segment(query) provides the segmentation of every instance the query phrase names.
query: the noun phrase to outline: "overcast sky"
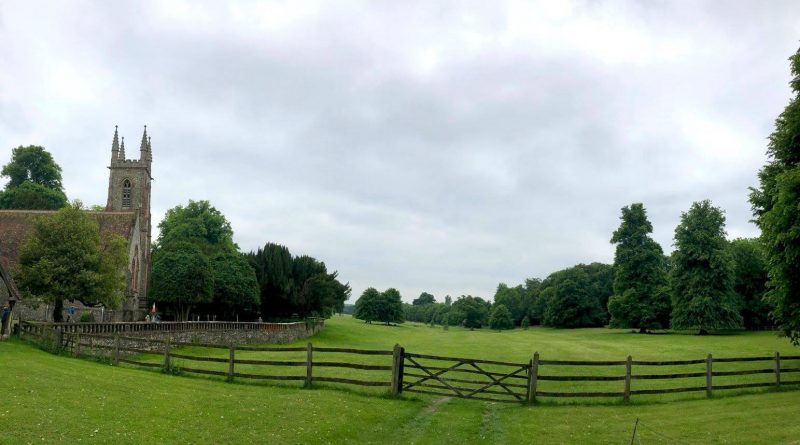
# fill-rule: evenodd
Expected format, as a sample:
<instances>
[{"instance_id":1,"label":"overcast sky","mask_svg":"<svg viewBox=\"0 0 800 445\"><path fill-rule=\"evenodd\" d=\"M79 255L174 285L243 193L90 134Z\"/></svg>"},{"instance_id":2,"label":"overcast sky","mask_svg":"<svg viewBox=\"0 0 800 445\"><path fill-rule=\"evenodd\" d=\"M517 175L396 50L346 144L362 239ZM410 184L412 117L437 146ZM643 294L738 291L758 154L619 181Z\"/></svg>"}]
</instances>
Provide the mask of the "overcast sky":
<instances>
[{"instance_id":1,"label":"overcast sky","mask_svg":"<svg viewBox=\"0 0 800 445\"><path fill-rule=\"evenodd\" d=\"M154 224L172 206L206 198L231 221L239 247L248 252L271 240L322 260L353 286L354 300L367 286L398 288L407 302L426 290L438 296L469 294L491 297L499 281L513 284L582 262L612 262L614 249L609 241L623 205L643 201L655 228L654 236L669 253L678 217L696 200L708 198L726 211L729 237L757 236L746 195L765 159L766 139L789 97L788 57L797 49L800 36L800 1L793 1L437 2L219 2L48 2L27 0L0 2L0 165L8 162L13 146L43 144L62 167L67 196L91 204L105 204L110 146L115 124L126 138L128 154L136 156L143 124L152 136Z\"/></svg>"}]
</instances>

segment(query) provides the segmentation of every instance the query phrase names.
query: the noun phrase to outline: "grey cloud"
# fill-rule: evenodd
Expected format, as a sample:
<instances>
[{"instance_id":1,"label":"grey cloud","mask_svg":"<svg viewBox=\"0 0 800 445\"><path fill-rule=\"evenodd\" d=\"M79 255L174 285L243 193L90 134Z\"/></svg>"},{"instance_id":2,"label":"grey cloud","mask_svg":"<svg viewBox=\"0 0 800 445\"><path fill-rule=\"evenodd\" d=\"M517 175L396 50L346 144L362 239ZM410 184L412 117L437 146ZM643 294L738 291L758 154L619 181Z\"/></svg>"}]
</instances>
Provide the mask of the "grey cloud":
<instances>
[{"instance_id":1,"label":"grey cloud","mask_svg":"<svg viewBox=\"0 0 800 445\"><path fill-rule=\"evenodd\" d=\"M90 2L75 8L60 4L11 2L0 7L0 59L13 62L0 75L0 147L44 143L63 166L68 195L92 203L105 201L105 171L112 128L117 122L135 150L142 124L149 124L155 153L154 214L191 199L208 199L231 219L240 248L250 251L270 240L322 259L360 292L367 286L398 287L408 301L424 289L438 295L470 293L491 297L497 282L517 283L579 262L612 261L610 234L618 224L619 207L638 201L644 202L654 223L656 239L670 252L673 229L693 200L709 198L726 210L731 236L753 236L746 187L754 185L772 123L788 99L786 58L795 50L799 7L793 2L698 3L576 2L564 13L553 1L533 8L528 29L515 29L512 6L462 3L315 3L289 2L290 12L238 11L248 4L191 4L187 10L168 11L179 3ZM33 40L19 31L36 26L41 35Z\"/></svg>"}]
</instances>

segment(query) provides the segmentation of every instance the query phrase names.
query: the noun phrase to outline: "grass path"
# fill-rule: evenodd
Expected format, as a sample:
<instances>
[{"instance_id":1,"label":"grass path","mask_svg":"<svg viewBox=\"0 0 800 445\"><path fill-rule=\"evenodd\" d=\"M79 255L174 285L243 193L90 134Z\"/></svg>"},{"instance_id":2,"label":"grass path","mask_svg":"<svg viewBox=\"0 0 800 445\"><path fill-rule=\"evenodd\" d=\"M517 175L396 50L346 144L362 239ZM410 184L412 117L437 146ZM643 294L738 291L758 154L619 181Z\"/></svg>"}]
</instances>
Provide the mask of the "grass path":
<instances>
[{"instance_id":1,"label":"grass path","mask_svg":"<svg viewBox=\"0 0 800 445\"><path fill-rule=\"evenodd\" d=\"M800 391L767 392L709 399L583 406L557 405L523 406L434 397L396 399L340 389L231 384L209 379L173 376L48 354L24 343L13 341L0 343L0 374L5 378L0 403L0 444L53 443L342 443L544 443L628 443L635 419L642 419L641 443L721 444L726 443L800 443ZM464 355L476 349L496 359L521 359L535 348L554 354L571 354L576 358L601 358L610 353L637 353L645 358L680 357L711 350L720 355L762 354L772 350L797 354L797 349L768 333L701 338L690 336L641 336L606 330L553 331L536 329L509 333L473 332L451 328L449 332L418 326L387 327L367 326L349 319L333 319L323 333L311 340L316 344L386 348L398 342L423 352Z\"/></svg>"}]
</instances>

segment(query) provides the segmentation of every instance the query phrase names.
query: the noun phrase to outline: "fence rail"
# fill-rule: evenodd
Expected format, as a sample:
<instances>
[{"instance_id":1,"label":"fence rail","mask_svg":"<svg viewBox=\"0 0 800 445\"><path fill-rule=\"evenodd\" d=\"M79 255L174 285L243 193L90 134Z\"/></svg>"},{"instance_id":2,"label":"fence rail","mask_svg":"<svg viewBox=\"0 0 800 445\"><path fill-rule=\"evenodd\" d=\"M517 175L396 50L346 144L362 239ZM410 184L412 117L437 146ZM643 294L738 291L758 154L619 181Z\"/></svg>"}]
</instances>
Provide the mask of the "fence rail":
<instances>
[{"instance_id":1,"label":"fence rail","mask_svg":"<svg viewBox=\"0 0 800 445\"><path fill-rule=\"evenodd\" d=\"M117 366L121 363L169 371L179 368L181 372L224 377L228 381L236 379L255 380L298 381L309 387L317 382L387 388L394 395L406 392L505 402L533 402L541 398L620 398L627 403L634 396L705 391L709 398L716 391L736 389L800 385L800 378L786 379L800 372L800 355L782 355L777 352L771 356L714 358L710 353L705 359L651 361L628 358L622 360L542 360L537 351L528 362L519 363L493 360L440 356L407 352L398 344L391 350L362 349L335 347L315 347L309 342L305 347L249 346L181 342L122 335L121 331L113 334L60 331L50 325L29 324L23 330L25 336L41 343L51 341L60 349L78 356L104 356ZM715 364L760 363L768 366L743 369L715 369ZM341 375L321 375L322 369L339 369ZM210 351L198 352L190 348L214 348ZM543 387L560 383L568 388ZM678 380L672 385L657 383ZM210 370L204 363L219 367ZM759 381L751 380L766 375ZM183 362L177 367L176 360Z\"/></svg>"}]
</instances>

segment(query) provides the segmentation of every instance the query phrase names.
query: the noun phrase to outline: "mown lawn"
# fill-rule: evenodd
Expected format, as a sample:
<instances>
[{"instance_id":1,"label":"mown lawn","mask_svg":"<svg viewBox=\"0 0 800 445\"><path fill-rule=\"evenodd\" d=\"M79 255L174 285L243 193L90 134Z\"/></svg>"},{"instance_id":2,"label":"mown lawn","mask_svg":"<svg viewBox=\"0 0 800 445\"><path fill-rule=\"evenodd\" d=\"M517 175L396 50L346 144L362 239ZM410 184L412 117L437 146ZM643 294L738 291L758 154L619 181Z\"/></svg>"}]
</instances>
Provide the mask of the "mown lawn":
<instances>
[{"instance_id":1,"label":"mown lawn","mask_svg":"<svg viewBox=\"0 0 800 445\"><path fill-rule=\"evenodd\" d=\"M49 354L14 340L0 344L0 374L4 376L3 394L0 398L0 443L336 443L340 442L399 443L629 443L636 418L641 418L641 443L797 443L800 438L800 391L764 391L706 399L701 395L688 395L676 400L648 397L627 406L617 403L578 405L544 404L525 406L428 396L393 399L376 392L324 386L309 390L290 385L227 383L213 379L174 376ZM632 354L636 359L668 359L703 358L709 351L716 357L748 355L800 354L788 341L768 332L701 337L685 335L641 335L607 329L565 330L535 329L502 333L434 328L408 324L397 327L369 325L344 317L334 317L322 333L310 340L316 345L387 349L396 343L416 352L525 362L536 349L545 357L616 360Z\"/></svg>"}]
</instances>

